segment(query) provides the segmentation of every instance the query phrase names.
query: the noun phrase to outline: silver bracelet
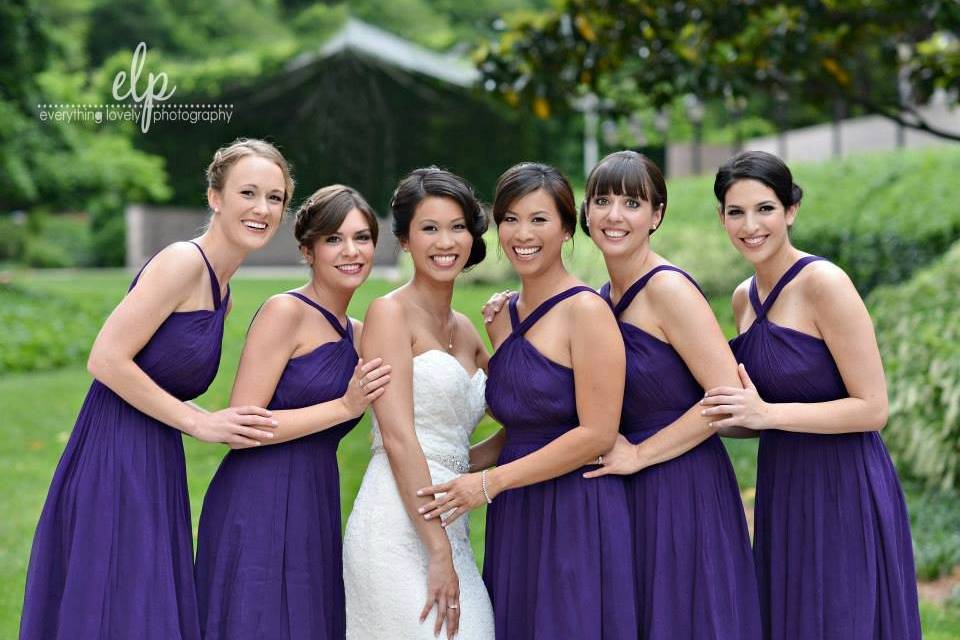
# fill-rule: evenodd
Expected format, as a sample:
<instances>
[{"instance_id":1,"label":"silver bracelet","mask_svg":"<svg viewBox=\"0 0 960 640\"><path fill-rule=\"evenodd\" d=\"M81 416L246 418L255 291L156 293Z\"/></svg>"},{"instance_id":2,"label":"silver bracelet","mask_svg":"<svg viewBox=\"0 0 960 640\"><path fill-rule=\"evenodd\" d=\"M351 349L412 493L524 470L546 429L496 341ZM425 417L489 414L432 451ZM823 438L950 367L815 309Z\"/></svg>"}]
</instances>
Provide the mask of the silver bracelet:
<instances>
[{"instance_id":1,"label":"silver bracelet","mask_svg":"<svg viewBox=\"0 0 960 640\"><path fill-rule=\"evenodd\" d=\"M488 470L484 469L481 473L481 481L482 491L487 503L490 504L492 503L492 499L490 497L488 492L486 474Z\"/></svg>"}]
</instances>

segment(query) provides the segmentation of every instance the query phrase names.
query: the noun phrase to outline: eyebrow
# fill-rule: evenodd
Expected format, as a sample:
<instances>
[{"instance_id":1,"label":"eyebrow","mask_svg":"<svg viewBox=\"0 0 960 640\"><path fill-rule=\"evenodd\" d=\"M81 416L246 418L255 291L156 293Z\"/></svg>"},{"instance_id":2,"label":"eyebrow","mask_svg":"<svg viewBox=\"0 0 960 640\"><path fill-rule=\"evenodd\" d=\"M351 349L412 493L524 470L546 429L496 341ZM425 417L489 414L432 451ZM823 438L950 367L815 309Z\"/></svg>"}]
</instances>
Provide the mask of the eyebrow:
<instances>
[{"instance_id":1,"label":"eyebrow","mask_svg":"<svg viewBox=\"0 0 960 640\"><path fill-rule=\"evenodd\" d=\"M427 219L421 220L421 224L430 223L439 225L439 222L433 219ZM465 216L460 216L452 221L451 223L465 222Z\"/></svg>"},{"instance_id":2,"label":"eyebrow","mask_svg":"<svg viewBox=\"0 0 960 640\"><path fill-rule=\"evenodd\" d=\"M247 183L240 186L243 187L252 187L256 189L260 186L253 183ZM270 190L272 192L276 192L283 193L284 189L275 188Z\"/></svg>"},{"instance_id":3,"label":"eyebrow","mask_svg":"<svg viewBox=\"0 0 960 640\"><path fill-rule=\"evenodd\" d=\"M544 210L536 210L527 215L531 216L536 215L551 215L550 211ZM518 215L519 216L520 214L512 210L507 209L506 214Z\"/></svg>"}]
</instances>

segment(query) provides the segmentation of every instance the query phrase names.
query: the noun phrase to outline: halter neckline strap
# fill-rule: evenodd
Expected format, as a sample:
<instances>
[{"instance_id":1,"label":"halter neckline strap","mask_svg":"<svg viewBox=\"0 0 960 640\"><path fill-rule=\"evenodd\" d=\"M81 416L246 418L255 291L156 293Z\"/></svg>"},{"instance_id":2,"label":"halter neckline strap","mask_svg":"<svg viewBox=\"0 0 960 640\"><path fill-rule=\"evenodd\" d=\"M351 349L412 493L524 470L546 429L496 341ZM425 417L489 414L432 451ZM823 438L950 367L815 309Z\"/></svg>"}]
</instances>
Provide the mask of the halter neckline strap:
<instances>
[{"instance_id":1,"label":"halter neckline strap","mask_svg":"<svg viewBox=\"0 0 960 640\"><path fill-rule=\"evenodd\" d=\"M756 282L756 276L752 276L749 292L749 296L751 303L758 318L765 317L775 302L785 286L791 282L800 272L805 266L815 261L824 260L824 258L817 256L805 256L792 264L776 283L764 301L760 301L759 295Z\"/></svg>"},{"instance_id":2,"label":"halter neckline strap","mask_svg":"<svg viewBox=\"0 0 960 640\"><path fill-rule=\"evenodd\" d=\"M578 285L560 292L547 299L539 305L525 318L521 321L516 307L519 299L519 294L516 294L510 298L509 307L512 327L515 332L522 335L557 304L566 299L581 292L586 291L596 294L597 292L589 287L582 285Z\"/></svg>"},{"instance_id":3,"label":"halter neckline strap","mask_svg":"<svg viewBox=\"0 0 960 640\"><path fill-rule=\"evenodd\" d=\"M320 312L335 329L342 338L346 338L352 342L353 338L353 330L352 323L348 316L345 329L334 314L317 303L308 297L298 292L288 290L287 294L299 299Z\"/></svg>"},{"instance_id":4,"label":"halter neckline strap","mask_svg":"<svg viewBox=\"0 0 960 640\"><path fill-rule=\"evenodd\" d=\"M611 286L609 282L604 285L601 289L600 294L612 308L615 316L619 318L622 314L630 305L636 296L647 284L652 277L656 274L663 271L673 271L679 273L688 279L697 289L700 293L706 297L703 291L697 282L686 272L679 268L672 265L658 265L647 272L631 285L627 289L619 301L614 305L612 301L612 297L610 292Z\"/></svg>"}]
</instances>

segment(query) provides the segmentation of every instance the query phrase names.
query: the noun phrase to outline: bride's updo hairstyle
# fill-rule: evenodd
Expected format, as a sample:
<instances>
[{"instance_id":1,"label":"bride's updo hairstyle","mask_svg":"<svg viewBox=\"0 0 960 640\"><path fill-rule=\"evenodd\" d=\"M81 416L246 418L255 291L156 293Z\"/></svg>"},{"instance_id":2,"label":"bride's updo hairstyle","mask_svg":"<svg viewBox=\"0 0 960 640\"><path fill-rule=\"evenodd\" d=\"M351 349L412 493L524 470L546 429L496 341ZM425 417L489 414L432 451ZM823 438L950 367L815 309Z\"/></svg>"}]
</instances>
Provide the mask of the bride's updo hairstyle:
<instances>
[{"instance_id":1,"label":"bride's updo hairstyle","mask_svg":"<svg viewBox=\"0 0 960 640\"><path fill-rule=\"evenodd\" d=\"M486 257L486 247L483 235L488 225L487 216L475 195L473 188L462 178L450 172L435 166L416 169L401 180L393 194L390 205L393 218L393 233L398 239L406 240L418 205L427 197L447 198L457 203L464 215L467 227L473 239L471 250L466 263L465 269L480 263Z\"/></svg>"},{"instance_id":2,"label":"bride's updo hairstyle","mask_svg":"<svg viewBox=\"0 0 960 640\"><path fill-rule=\"evenodd\" d=\"M786 164L775 155L761 151L747 151L736 155L719 168L714 182L714 193L721 206L721 212L725 204L725 196L730 187L737 181L746 179L755 180L764 184L774 192L784 209L800 204L803 193L801 188L793 182L792 174Z\"/></svg>"}]
</instances>

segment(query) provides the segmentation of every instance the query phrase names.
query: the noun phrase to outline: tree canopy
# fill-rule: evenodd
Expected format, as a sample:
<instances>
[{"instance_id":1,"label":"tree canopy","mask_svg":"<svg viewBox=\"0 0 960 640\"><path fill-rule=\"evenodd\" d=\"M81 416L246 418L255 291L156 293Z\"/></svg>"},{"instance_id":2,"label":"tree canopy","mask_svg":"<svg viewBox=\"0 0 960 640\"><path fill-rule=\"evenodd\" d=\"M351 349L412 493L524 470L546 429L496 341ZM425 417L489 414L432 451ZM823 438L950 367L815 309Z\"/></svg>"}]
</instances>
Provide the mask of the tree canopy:
<instances>
[{"instance_id":1,"label":"tree canopy","mask_svg":"<svg viewBox=\"0 0 960 640\"><path fill-rule=\"evenodd\" d=\"M938 129L915 109L940 89L955 103L960 85L960 4L954 0L814 0L783 2L760 0L710 0L663 2L647 0L563 0L555 9L520 15L502 25L498 39L479 51L478 60L488 90L499 93L511 104L524 103L541 116L568 106L570 97L592 92L602 96L617 96L617 86L642 96L653 108L661 108L686 95L726 102L730 110L742 110L747 102L775 100L828 114L838 101L862 112L879 114L911 127L958 140L960 135Z\"/></svg>"}]
</instances>

